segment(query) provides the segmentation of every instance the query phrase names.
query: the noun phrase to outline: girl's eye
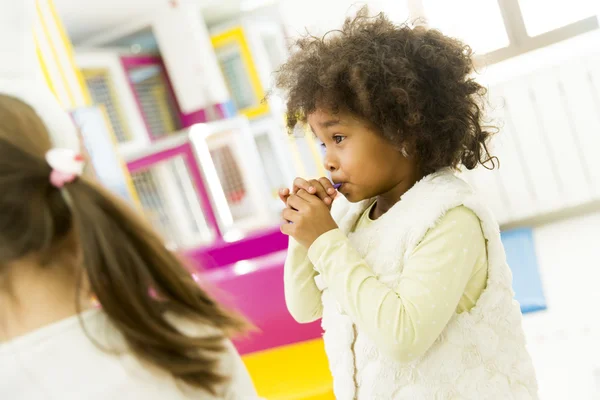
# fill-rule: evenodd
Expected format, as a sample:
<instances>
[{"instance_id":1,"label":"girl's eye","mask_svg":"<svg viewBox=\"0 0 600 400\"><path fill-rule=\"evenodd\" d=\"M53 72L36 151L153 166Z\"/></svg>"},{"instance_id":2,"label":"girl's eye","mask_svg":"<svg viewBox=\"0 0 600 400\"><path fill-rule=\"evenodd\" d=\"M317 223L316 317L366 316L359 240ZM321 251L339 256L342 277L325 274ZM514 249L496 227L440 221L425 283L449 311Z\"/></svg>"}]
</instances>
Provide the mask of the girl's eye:
<instances>
[{"instance_id":1,"label":"girl's eye","mask_svg":"<svg viewBox=\"0 0 600 400\"><path fill-rule=\"evenodd\" d=\"M334 140L336 144L338 144L342 142L345 138L344 136L337 135L333 137Z\"/></svg>"}]
</instances>

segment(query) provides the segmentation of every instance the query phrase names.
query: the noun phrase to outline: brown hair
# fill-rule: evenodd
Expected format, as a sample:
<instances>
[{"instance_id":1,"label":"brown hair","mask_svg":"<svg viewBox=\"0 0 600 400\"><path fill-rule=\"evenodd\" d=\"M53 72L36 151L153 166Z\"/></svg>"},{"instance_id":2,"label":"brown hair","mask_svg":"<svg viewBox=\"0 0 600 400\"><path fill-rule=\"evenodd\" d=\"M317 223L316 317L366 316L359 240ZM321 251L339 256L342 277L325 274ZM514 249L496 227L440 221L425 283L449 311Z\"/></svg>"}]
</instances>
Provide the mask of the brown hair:
<instances>
[{"instance_id":1,"label":"brown hair","mask_svg":"<svg viewBox=\"0 0 600 400\"><path fill-rule=\"evenodd\" d=\"M435 30L422 27L412 27L407 24L395 25L382 14L369 18L367 8L363 7L354 19L347 19L340 30L331 31L322 37L308 35L295 42L296 51L277 73L276 85L287 97L287 121L290 132L298 122L306 123L307 116L320 107L336 112L347 111L373 124L382 136L394 145L416 153L422 173L428 174L445 167L457 167L462 163L468 170L491 161L493 169L495 158L488 153L487 142L496 128L483 126L482 121L486 90L470 76L473 71L472 52L468 46Z\"/></svg>"},{"instance_id":2,"label":"brown hair","mask_svg":"<svg viewBox=\"0 0 600 400\"><path fill-rule=\"evenodd\" d=\"M48 131L33 109L17 99L0 95L0 267L28 256L59 257L70 237L76 245L70 247L71 253L79 252L83 255L82 271L89 280L90 286L106 314L124 336L129 347L139 358L162 368L185 383L215 393L217 385L228 378L216 372L219 354L225 350L224 336L246 328L243 320L225 310L200 288L175 254L166 249L163 241L146 224L140 217L123 202L88 180L81 178L59 190L51 185L49 179L51 169L45 160L45 154L51 147ZM199 338L184 335L165 319L165 312L187 318L215 331L212 336Z\"/></svg>"}]
</instances>

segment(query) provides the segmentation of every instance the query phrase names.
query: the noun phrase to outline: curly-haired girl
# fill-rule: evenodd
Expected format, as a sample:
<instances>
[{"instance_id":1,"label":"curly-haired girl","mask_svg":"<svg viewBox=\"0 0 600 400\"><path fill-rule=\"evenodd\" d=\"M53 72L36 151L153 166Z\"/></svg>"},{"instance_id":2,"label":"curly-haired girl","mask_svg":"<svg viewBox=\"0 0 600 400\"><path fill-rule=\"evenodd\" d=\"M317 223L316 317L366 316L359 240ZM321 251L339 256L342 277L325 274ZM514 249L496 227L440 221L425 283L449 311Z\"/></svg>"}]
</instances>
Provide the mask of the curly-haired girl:
<instances>
[{"instance_id":1,"label":"curly-haired girl","mask_svg":"<svg viewBox=\"0 0 600 400\"><path fill-rule=\"evenodd\" d=\"M290 129L299 122L308 124L325 148L324 164L333 181L296 179L292 190L283 189L279 195L286 204L281 231L291 237L284 278L287 308L298 322L309 322L322 318L325 346L334 380L334 391L338 399L537 399L537 384L531 360L525 345L519 305L514 301L510 274L496 221L471 187L454 174L461 166L471 170L479 164L495 166L486 144L494 130L482 123L485 89L472 78L472 52L468 46L435 30L391 23L385 16L369 17L363 8L355 18L321 38L308 36L297 41L298 50L278 72L277 83L287 96L287 116Z\"/></svg>"}]
</instances>

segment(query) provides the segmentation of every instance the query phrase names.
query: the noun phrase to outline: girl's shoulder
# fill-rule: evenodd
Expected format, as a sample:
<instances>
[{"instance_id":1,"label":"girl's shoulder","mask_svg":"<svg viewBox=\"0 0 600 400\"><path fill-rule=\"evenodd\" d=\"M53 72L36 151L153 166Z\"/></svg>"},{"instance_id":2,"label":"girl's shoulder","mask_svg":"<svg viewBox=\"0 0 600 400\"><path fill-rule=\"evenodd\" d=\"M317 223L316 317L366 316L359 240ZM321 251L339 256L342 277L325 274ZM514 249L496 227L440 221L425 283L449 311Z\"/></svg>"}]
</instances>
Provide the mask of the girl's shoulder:
<instances>
[{"instance_id":1,"label":"girl's shoulder","mask_svg":"<svg viewBox=\"0 0 600 400\"><path fill-rule=\"evenodd\" d=\"M259 399L250 376L246 368L240 355L231 340L219 329L190 318L183 317L172 313L166 313L165 318L173 327L187 336L201 338L215 336L223 338L224 350L219 356L219 360L217 368L222 375L229 377L222 388L224 399L245 399L252 400Z\"/></svg>"}]
</instances>

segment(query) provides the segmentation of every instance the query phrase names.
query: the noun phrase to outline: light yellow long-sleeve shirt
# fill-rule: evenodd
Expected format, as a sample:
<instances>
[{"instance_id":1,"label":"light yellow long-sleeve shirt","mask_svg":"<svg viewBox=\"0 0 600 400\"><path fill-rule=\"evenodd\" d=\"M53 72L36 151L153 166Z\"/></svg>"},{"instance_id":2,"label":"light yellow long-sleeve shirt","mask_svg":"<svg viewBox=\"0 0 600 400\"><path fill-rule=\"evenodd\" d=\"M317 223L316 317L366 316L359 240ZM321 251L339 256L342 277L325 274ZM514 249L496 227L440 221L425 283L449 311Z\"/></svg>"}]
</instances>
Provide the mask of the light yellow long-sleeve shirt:
<instances>
[{"instance_id":1,"label":"light yellow long-sleeve shirt","mask_svg":"<svg viewBox=\"0 0 600 400\"><path fill-rule=\"evenodd\" d=\"M409 361L425 353L441 333L453 314L471 310L486 286L487 276L487 258L485 242L479 219L471 210L461 206L447 212L437 225L428 231L419 245L405 263L401 278L396 288L390 288L379 281L365 261L352 246L348 238L338 229L325 233L314 242L308 251L291 238L284 273L285 295L288 308L293 317L300 322L310 322L322 317L321 293L313 279L320 272L336 300L361 331L365 332L373 341L391 357L399 361ZM354 230L362 229L371 222L368 208L358 221Z\"/></svg>"}]
</instances>

